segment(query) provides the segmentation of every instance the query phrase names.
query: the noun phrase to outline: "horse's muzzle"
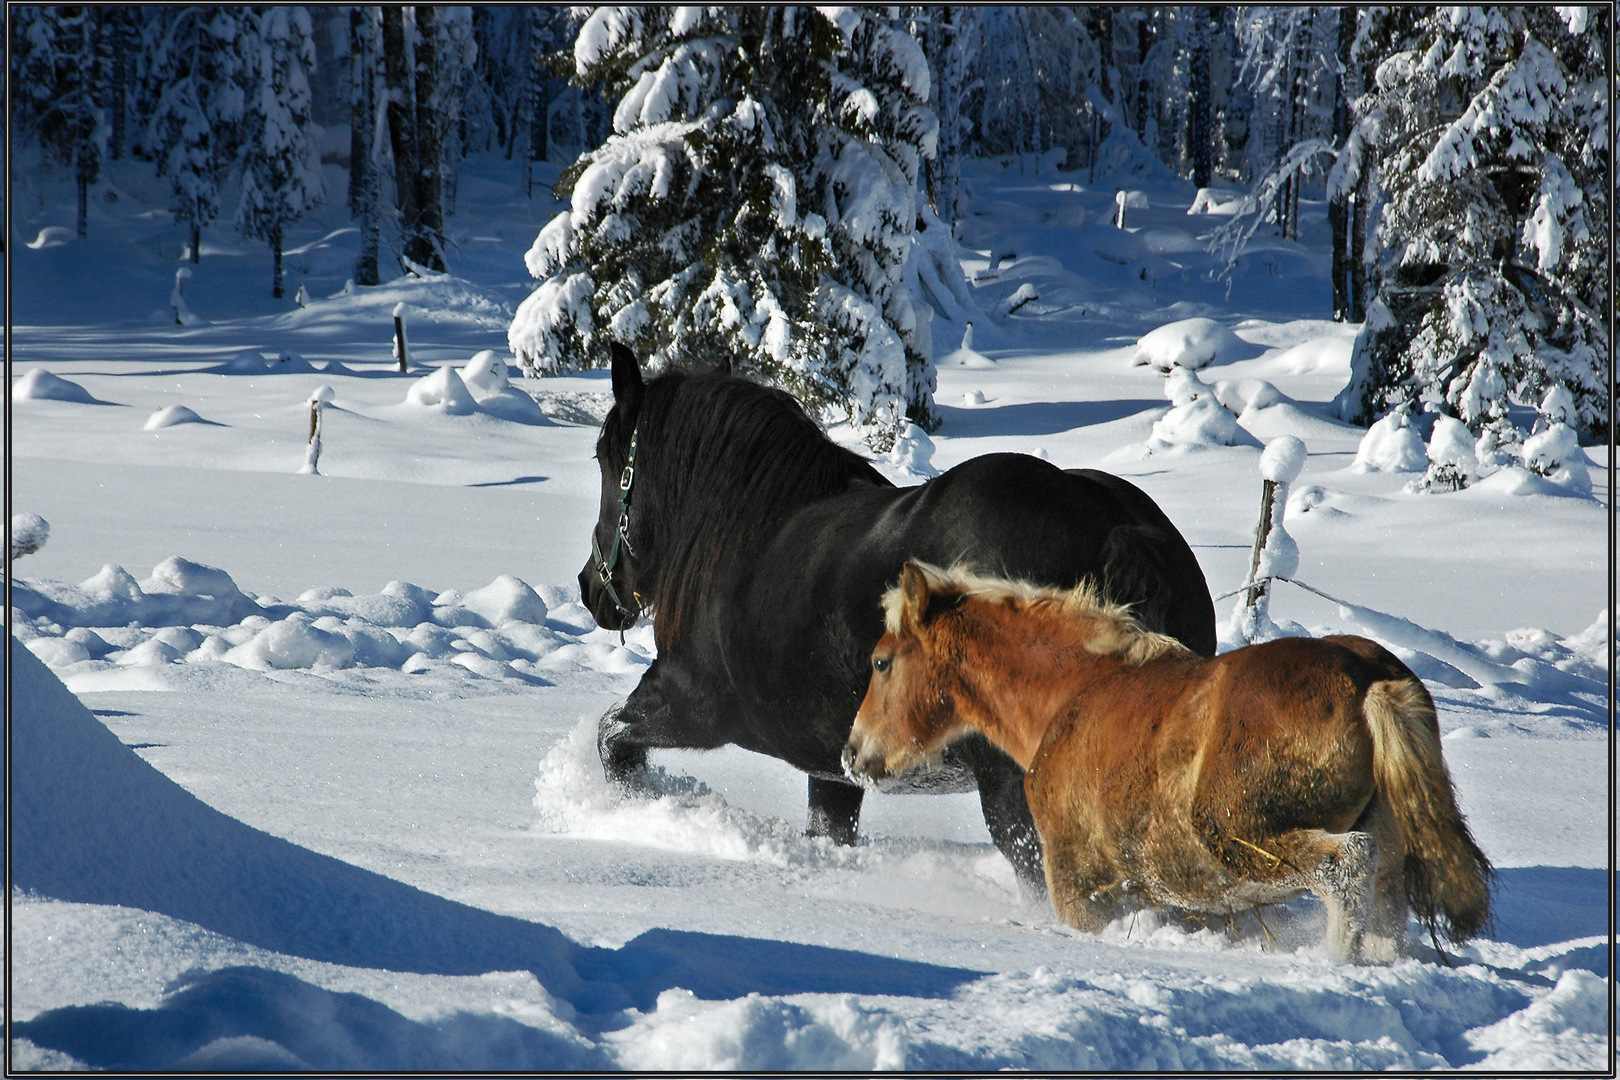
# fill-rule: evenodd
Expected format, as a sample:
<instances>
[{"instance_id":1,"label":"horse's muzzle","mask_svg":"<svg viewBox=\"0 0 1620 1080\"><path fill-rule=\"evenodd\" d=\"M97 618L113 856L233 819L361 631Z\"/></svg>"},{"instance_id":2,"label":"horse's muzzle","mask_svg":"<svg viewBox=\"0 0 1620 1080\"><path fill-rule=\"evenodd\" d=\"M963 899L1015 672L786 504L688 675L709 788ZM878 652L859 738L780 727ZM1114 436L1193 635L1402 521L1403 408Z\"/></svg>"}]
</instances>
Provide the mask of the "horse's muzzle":
<instances>
[{"instance_id":1,"label":"horse's muzzle","mask_svg":"<svg viewBox=\"0 0 1620 1080\"><path fill-rule=\"evenodd\" d=\"M852 734L842 753L841 761L845 775L851 780L864 785L871 785L888 776L883 756L879 753L865 751L866 740Z\"/></svg>"}]
</instances>

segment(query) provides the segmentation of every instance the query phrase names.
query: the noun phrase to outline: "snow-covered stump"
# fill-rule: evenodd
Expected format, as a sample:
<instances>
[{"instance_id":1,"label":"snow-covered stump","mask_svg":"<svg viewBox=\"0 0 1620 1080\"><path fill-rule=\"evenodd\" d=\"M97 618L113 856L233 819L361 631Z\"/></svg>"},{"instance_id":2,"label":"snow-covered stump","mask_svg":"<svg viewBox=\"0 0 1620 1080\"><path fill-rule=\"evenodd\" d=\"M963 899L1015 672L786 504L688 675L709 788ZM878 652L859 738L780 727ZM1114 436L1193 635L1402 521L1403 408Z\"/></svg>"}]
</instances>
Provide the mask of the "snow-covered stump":
<instances>
[{"instance_id":1,"label":"snow-covered stump","mask_svg":"<svg viewBox=\"0 0 1620 1080\"><path fill-rule=\"evenodd\" d=\"M1297 437L1284 435L1272 440L1262 453L1259 466L1263 481L1260 514L1246 587L1234 616L1244 642L1253 642L1279 636L1269 617L1269 585L1273 578L1290 578L1298 569L1298 547L1283 525L1290 484L1299 476L1306 458L1306 447Z\"/></svg>"},{"instance_id":2,"label":"snow-covered stump","mask_svg":"<svg viewBox=\"0 0 1620 1080\"><path fill-rule=\"evenodd\" d=\"M175 324L185 326L196 323L196 317L191 313L183 295L183 284L192 277L193 271L188 267L179 267L175 273L175 281L169 302L175 318Z\"/></svg>"},{"instance_id":3,"label":"snow-covered stump","mask_svg":"<svg viewBox=\"0 0 1620 1080\"><path fill-rule=\"evenodd\" d=\"M333 399L334 391L330 386L322 385L312 392L308 400L310 408L310 420L305 462L299 470L300 475L318 475L318 461L322 450L321 435L321 418L324 406Z\"/></svg>"},{"instance_id":4,"label":"snow-covered stump","mask_svg":"<svg viewBox=\"0 0 1620 1080\"><path fill-rule=\"evenodd\" d=\"M396 304L393 310L394 329L393 348L393 354L398 364L398 370L401 374L406 372L408 363L404 316L406 306L403 301Z\"/></svg>"},{"instance_id":5,"label":"snow-covered stump","mask_svg":"<svg viewBox=\"0 0 1620 1080\"><path fill-rule=\"evenodd\" d=\"M41 550L48 539L50 530L48 522L37 514L29 513L17 513L10 518L10 557L14 560Z\"/></svg>"}]
</instances>

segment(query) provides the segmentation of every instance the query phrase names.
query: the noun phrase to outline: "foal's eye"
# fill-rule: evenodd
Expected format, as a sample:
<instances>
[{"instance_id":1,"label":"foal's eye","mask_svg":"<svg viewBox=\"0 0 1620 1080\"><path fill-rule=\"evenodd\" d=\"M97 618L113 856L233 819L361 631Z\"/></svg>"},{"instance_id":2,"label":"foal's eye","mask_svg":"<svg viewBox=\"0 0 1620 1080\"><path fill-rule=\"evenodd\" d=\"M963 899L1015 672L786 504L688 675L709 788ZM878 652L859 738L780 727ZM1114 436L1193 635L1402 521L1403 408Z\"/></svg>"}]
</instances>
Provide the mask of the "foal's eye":
<instances>
[{"instance_id":1,"label":"foal's eye","mask_svg":"<svg viewBox=\"0 0 1620 1080\"><path fill-rule=\"evenodd\" d=\"M887 658L874 657L872 661L873 670L878 674L882 675L886 675L889 671L891 667L891 660Z\"/></svg>"}]
</instances>

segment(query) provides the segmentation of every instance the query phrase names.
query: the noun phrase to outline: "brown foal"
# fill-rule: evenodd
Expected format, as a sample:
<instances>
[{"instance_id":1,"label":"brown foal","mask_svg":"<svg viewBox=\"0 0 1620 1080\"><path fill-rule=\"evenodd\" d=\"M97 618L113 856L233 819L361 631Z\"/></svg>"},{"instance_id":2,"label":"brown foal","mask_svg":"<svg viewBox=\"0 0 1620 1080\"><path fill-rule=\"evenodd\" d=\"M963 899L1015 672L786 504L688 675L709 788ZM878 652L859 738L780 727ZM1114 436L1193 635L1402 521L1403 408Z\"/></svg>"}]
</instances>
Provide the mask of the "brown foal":
<instances>
[{"instance_id":1,"label":"brown foal","mask_svg":"<svg viewBox=\"0 0 1620 1080\"><path fill-rule=\"evenodd\" d=\"M1085 584L1066 592L910 562L884 600L887 630L873 651L871 680L843 756L846 772L864 782L891 776L929 759L966 731L979 730L1023 766L1029 807L1045 848L1045 872L1052 902L1064 921L1082 930L1099 931L1129 903L1224 915L1314 892L1327 905L1327 948L1337 959L1387 963L1402 952L1409 904L1433 936L1439 923L1454 942L1473 936L1488 921L1490 864L1469 834L1443 763L1433 699L1409 669L1377 643L1355 636L1280 639L1206 659L1147 629Z\"/></svg>"}]
</instances>

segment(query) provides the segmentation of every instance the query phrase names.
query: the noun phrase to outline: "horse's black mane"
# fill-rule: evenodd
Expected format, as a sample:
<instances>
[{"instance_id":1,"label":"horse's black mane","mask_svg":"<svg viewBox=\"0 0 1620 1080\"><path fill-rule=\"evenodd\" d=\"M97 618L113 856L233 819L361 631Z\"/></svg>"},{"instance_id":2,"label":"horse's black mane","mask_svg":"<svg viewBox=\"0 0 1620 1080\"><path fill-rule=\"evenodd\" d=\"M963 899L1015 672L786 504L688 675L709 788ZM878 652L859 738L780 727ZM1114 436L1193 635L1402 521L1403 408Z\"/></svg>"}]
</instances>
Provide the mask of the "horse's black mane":
<instances>
[{"instance_id":1,"label":"horse's black mane","mask_svg":"<svg viewBox=\"0 0 1620 1080\"><path fill-rule=\"evenodd\" d=\"M672 372L648 381L637 418L638 444L631 533L646 550L644 567L655 584L651 601L660 651L668 650L712 586L718 565L727 560L749 559L789 513L817 499L846 490L853 483L891 486L865 458L832 442L788 393L717 372L698 374ZM629 431L619 431L614 454L622 459Z\"/></svg>"}]
</instances>

